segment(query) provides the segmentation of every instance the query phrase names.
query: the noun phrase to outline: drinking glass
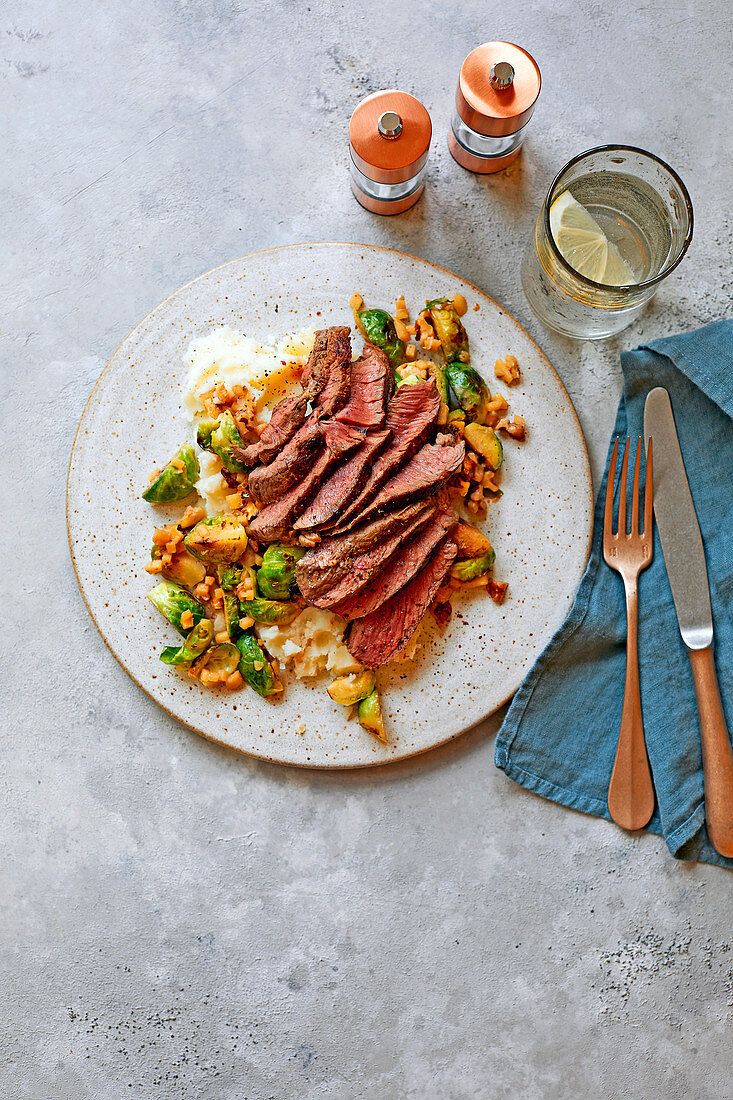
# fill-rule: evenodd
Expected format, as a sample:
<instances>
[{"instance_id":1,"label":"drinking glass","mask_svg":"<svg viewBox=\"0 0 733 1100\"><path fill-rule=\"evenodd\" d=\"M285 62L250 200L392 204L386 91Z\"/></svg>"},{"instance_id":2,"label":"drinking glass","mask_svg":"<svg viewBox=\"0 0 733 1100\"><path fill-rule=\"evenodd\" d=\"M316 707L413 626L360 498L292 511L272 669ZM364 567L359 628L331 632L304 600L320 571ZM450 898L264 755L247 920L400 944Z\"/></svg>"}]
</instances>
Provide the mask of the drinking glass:
<instances>
[{"instance_id":1,"label":"drinking glass","mask_svg":"<svg viewBox=\"0 0 733 1100\"><path fill-rule=\"evenodd\" d=\"M551 184L523 258L521 271L522 285L530 307L544 324L573 339L603 339L620 331L630 323L653 296L659 284L677 267L691 242L693 229L693 210L687 189L672 168L649 152L631 146L605 145L579 154L562 169ZM552 233L550 212L554 202L567 191L586 210L634 274L626 285L609 285L581 275L562 254Z\"/></svg>"}]
</instances>

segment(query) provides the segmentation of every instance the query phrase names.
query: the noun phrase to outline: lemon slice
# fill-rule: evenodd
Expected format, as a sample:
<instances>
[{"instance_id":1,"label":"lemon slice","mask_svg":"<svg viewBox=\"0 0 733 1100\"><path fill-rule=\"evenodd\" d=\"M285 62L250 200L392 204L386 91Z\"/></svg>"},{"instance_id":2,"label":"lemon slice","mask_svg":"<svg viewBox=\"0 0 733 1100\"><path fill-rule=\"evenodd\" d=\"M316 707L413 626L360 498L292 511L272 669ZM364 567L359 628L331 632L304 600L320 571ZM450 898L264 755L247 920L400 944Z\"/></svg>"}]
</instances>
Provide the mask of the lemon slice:
<instances>
[{"instance_id":1,"label":"lemon slice","mask_svg":"<svg viewBox=\"0 0 733 1100\"><path fill-rule=\"evenodd\" d=\"M633 269L622 257L617 247L609 241L598 224L583 205L576 201L569 191L564 191L553 203L550 209L550 227L556 244L563 258L580 274L596 282L609 286L633 285L637 280Z\"/></svg>"}]
</instances>

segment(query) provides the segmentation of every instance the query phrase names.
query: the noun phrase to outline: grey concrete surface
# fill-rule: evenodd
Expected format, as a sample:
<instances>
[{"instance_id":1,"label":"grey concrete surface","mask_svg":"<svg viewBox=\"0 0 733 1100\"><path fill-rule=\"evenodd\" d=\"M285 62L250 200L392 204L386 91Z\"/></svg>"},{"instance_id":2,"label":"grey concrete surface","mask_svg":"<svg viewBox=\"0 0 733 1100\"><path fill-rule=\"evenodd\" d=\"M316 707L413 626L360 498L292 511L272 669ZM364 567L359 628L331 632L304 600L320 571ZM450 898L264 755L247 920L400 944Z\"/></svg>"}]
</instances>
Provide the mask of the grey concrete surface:
<instances>
[{"instance_id":1,"label":"grey concrete surface","mask_svg":"<svg viewBox=\"0 0 733 1100\"><path fill-rule=\"evenodd\" d=\"M64 477L76 423L97 372L135 322L171 290L209 267L251 250L299 240L355 240L394 246L452 267L485 288L526 324L554 360L577 403L597 476L610 431L619 385L618 351L646 339L718 319L730 309L730 115L725 96L731 40L730 8L721 0L535 2L510 6L491 0L338 3L259 0L5 1L0 12L2 247L0 338L5 432L2 601L3 820L0 1094L12 1100L298 1098L717 1100L733 1097L731 877L721 869L675 864L657 837L628 838L610 825L558 808L516 788L492 766L494 720L444 750L381 772L329 776L263 765L212 746L167 717L131 682L102 644L81 602L66 550ZM573 344L544 333L526 308L519 282L520 252L548 180L570 155L607 139L639 144L672 161L691 189L698 224L691 253L633 329L606 345ZM539 59L545 83L521 162L504 175L481 180L458 169L446 150L446 131L458 65L471 46L491 37L518 41ZM427 194L416 210L385 221L357 207L346 183L347 116L363 93L396 85L418 94L433 114L435 137Z\"/></svg>"}]
</instances>

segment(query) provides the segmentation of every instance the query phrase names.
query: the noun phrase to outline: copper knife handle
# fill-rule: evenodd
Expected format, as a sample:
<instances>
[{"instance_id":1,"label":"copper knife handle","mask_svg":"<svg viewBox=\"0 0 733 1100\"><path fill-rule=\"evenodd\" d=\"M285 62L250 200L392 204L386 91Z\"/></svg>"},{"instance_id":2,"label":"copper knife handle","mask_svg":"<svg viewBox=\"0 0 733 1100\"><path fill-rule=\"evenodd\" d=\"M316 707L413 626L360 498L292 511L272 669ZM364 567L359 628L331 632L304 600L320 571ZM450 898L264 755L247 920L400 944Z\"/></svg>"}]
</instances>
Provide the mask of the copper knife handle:
<instances>
[{"instance_id":1,"label":"copper knife handle","mask_svg":"<svg viewBox=\"0 0 733 1100\"><path fill-rule=\"evenodd\" d=\"M733 752L720 697L712 647L698 650L687 650L691 665L698 711L703 760L706 822L708 834L715 849L723 856L733 857Z\"/></svg>"}]
</instances>

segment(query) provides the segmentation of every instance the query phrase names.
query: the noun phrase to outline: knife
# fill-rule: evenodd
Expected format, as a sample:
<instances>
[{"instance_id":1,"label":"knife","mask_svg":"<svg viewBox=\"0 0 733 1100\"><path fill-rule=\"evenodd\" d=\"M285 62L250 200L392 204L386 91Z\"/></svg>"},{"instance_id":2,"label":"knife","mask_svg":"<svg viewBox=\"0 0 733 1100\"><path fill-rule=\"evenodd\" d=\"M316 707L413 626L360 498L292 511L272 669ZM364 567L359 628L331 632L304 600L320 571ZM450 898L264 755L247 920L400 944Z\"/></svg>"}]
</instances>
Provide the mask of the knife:
<instances>
[{"instance_id":1,"label":"knife","mask_svg":"<svg viewBox=\"0 0 733 1100\"><path fill-rule=\"evenodd\" d=\"M733 753L721 702L713 655L713 625L704 548L677 435L669 393L662 386L651 390L646 399L644 414L644 435L647 449L653 436L654 460L653 479L654 511L681 635L690 660L698 711L702 749L707 830L713 846L722 855L733 858Z\"/></svg>"}]
</instances>

